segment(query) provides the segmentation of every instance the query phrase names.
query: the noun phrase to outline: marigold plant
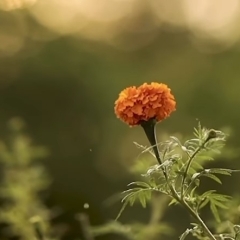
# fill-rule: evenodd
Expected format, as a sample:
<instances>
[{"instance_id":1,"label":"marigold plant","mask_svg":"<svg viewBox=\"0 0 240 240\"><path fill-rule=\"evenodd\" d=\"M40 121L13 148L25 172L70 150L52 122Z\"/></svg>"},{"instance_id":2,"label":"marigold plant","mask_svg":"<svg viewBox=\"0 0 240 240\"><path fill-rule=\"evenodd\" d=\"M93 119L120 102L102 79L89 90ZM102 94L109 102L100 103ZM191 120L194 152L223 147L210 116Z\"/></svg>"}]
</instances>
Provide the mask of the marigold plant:
<instances>
[{"instance_id":1,"label":"marigold plant","mask_svg":"<svg viewBox=\"0 0 240 240\"><path fill-rule=\"evenodd\" d=\"M154 82L150 84L145 83L138 87L129 87L122 91L115 103L115 115L130 126L138 125L142 126L151 145L149 148L144 148L144 152L149 151L156 159L158 164L149 167L146 171L141 174L144 180L133 182L129 184L129 189L123 192L124 196L122 200L123 206L118 216L118 218L128 204L131 206L138 200L144 208L153 197L153 194L163 194L169 197L170 204L178 204L185 208L192 217L194 221L191 228L189 228L180 236L180 240L183 240L191 233L195 238L203 240L214 240L223 239L239 240L240 236L240 226L232 224L229 232L220 233L216 229L216 233L212 232L200 215L202 208L209 206L217 224L221 221L219 211L219 209L226 209L231 197L226 195L220 194L214 190L210 190L200 194L198 190L202 177L206 177L219 183L222 183L218 175L229 175L240 170L234 170L222 168L215 168L205 169L203 164L208 160L213 160L215 156L223 146L227 136L221 131L202 127L200 123L194 132L195 137L182 143L177 137L171 137L167 141L158 143L156 136L156 123L161 121L168 117L176 108L176 104L175 99L167 85Z\"/></svg>"}]
</instances>

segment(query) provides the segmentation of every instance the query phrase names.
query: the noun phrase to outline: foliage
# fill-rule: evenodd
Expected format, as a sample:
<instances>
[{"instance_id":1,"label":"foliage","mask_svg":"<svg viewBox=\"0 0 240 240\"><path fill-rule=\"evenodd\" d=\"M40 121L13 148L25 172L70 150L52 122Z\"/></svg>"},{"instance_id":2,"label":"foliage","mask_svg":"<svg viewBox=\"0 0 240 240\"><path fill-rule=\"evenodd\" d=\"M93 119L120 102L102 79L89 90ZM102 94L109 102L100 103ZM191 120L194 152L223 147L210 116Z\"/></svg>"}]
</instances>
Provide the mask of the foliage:
<instances>
[{"instance_id":1,"label":"foliage","mask_svg":"<svg viewBox=\"0 0 240 240\"><path fill-rule=\"evenodd\" d=\"M239 170L220 168L212 168L208 169L204 168L205 161L212 161L220 151L225 142L226 136L223 132L212 129L206 129L199 123L198 127L194 129L194 138L188 140L183 143L176 137L172 137L168 140L157 144L148 149L144 147L144 151L149 151L153 156L157 149L159 155L158 164L149 167L147 171L142 174L143 181L137 181L129 184L129 189L123 192L124 197L122 199L123 205L118 217L120 216L127 205L133 206L138 201L144 209L149 201L150 203L153 193L161 193L167 196L172 200L168 205L177 204L182 205L190 214L195 221L192 228L185 231L179 239L184 240L190 232L197 239L225 239L226 236L232 239L237 239L237 235L236 231L225 235L221 233L212 234L200 216L201 209L208 205L216 222L215 226L221 222L219 210L228 209L228 204L232 198L224 194L217 193L215 189L200 193L198 189L203 177L208 178L220 184L221 184L220 175L225 175L230 176Z\"/></svg>"},{"instance_id":2,"label":"foliage","mask_svg":"<svg viewBox=\"0 0 240 240\"><path fill-rule=\"evenodd\" d=\"M124 224L118 221L111 221L103 225L99 226L91 227L91 231L93 236L99 236L111 233L112 234L119 235L124 237L124 239L131 240L146 240L144 239L155 240L164 239L165 236L172 236L174 232L172 227L167 223L162 220L168 205L169 201L167 197L163 196L158 193L151 194L151 198L148 199L151 207L151 212L149 221L146 223L133 222L133 223ZM145 202L144 205L145 207Z\"/></svg>"},{"instance_id":3,"label":"foliage","mask_svg":"<svg viewBox=\"0 0 240 240\"><path fill-rule=\"evenodd\" d=\"M80 214L81 227L84 233L84 239L89 240L101 235L110 234L119 235L128 240L158 240L173 235L173 228L163 220L167 207L174 204L184 207L194 220L190 227L180 236L179 240L184 240L191 234L194 238L202 240L223 240L227 239L240 240L240 226L233 224L239 221L240 198L236 196L232 198L226 194L218 193L214 188L201 193L199 187L204 177L222 185L221 175L230 176L239 170L223 168L205 168L205 163L216 159L225 143L226 135L221 131L203 128L200 123L194 131L194 136L191 140L182 141L176 137L172 136L167 140L154 144L148 148L135 143L144 152L148 152L157 159L158 164L150 164L153 162L143 160L131 168L135 176L141 174L138 181L131 182L128 189L122 193L122 207L117 217L117 221L112 221L100 226L91 226L86 215ZM47 188L49 184L49 180L43 167L36 160L44 157L47 153L45 148L32 146L31 141L22 132L22 122L18 119L14 119L10 122L11 136L9 143L0 141L0 158L3 170L3 178L0 192L3 203L0 212L0 221L6 224L5 233L7 237L16 236L24 239L36 239L53 240L53 230L50 226L50 211L40 202L39 193ZM118 221L126 207L134 205L138 203L144 208L151 209L149 221L145 223L138 222L122 223ZM211 210L214 220L208 223L215 233L211 232L201 216L202 209L207 207Z\"/></svg>"},{"instance_id":4,"label":"foliage","mask_svg":"<svg viewBox=\"0 0 240 240\"><path fill-rule=\"evenodd\" d=\"M46 156L47 151L44 147L34 146L31 144L31 140L23 133L23 123L19 118L14 118L9 122L10 134L10 141L0 142L0 158L3 175L2 183L0 187L0 194L3 204L0 211L0 221L6 224L4 231L6 236L10 237L14 236L24 240L33 239L54 239L50 237L51 230L49 224L50 216L50 212L43 204L40 199L39 193L44 190L49 186L49 179L44 168L36 161Z\"/></svg>"}]
</instances>

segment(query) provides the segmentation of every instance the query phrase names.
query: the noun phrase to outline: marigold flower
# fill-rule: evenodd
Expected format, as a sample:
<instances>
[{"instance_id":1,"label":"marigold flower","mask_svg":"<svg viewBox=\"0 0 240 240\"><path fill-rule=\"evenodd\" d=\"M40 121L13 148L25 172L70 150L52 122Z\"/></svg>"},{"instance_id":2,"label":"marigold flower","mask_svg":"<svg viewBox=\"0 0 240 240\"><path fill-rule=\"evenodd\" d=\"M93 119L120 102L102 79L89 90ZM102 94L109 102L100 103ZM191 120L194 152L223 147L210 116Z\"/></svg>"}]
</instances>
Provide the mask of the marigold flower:
<instances>
[{"instance_id":1,"label":"marigold flower","mask_svg":"<svg viewBox=\"0 0 240 240\"><path fill-rule=\"evenodd\" d=\"M131 126L139 125L146 121L154 119L158 122L162 121L169 116L171 112L175 111L176 104L174 96L171 93L171 89L168 88L168 86L162 83L153 82L150 84L145 83L138 87L129 87L125 89L119 94L119 98L115 102L115 112L116 116L126 123Z\"/></svg>"}]
</instances>

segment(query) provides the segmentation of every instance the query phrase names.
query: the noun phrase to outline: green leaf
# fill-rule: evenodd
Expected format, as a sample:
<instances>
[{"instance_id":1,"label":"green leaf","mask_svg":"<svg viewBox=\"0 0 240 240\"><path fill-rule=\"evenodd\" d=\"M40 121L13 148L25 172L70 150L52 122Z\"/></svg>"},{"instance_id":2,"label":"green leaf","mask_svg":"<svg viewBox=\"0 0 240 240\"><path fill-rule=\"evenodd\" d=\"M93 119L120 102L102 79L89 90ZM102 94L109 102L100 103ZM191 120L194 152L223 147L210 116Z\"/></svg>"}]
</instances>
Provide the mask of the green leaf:
<instances>
[{"instance_id":1,"label":"green leaf","mask_svg":"<svg viewBox=\"0 0 240 240\"><path fill-rule=\"evenodd\" d=\"M194 168L190 167L188 171L188 175L192 175L196 173L197 172Z\"/></svg>"},{"instance_id":2,"label":"green leaf","mask_svg":"<svg viewBox=\"0 0 240 240\"><path fill-rule=\"evenodd\" d=\"M225 169L221 168L212 168L210 169L205 169L206 173L207 171L209 172L219 174L231 176L232 173L236 172L240 172L240 170Z\"/></svg>"},{"instance_id":3,"label":"green leaf","mask_svg":"<svg viewBox=\"0 0 240 240\"><path fill-rule=\"evenodd\" d=\"M200 198L204 199L205 198L209 196L213 193L217 191L215 190L210 190L206 192L201 195Z\"/></svg>"},{"instance_id":4,"label":"green leaf","mask_svg":"<svg viewBox=\"0 0 240 240\"><path fill-rule=\"evenodd\" d=\"M170 206L177 203L177 200L173 198L168 205L169 206Z\"/></svg>"},{"instance_id":5,"label":"green leaf","mask_svg":"<svg viewBox=\"0 0 240 240\"><path fill-rule=\"evenodd\" d=\"M205 155L199 155L198 154L197 159L202 162L205 161L210 161L214 160L214 158L210 156L203 154Z\"/></svg>"},{"instance_id":6,"label":"green leaf","mask_svg":"<svg viewBox=\"0 0 240 240\"><path fill-rule=\"evenodd\" d=\"M227 202L231 200L232 198L231 197L227 195L219 194L213 193L215 194L211 194L213 195L211 196L213 200L214 199L220 201Z\"/></svg>"},{"instance_id":7,"label":"green leaf","mask_svg":"<svg viewBox=\"0 0 240 240\"><path fill-rule=\"evenodd\" d=\"M133 182L128 185L129 186L135 185L136 186L140 186L138 187L132 188L127 190L122 193L126 195L122 198L123 205L116 219L118 219L121 215L124 210L128 204L131 206L137 201L139 201L143 208L144 207L145 209L147 202L147 201L151 199L151 192L155 190L149 185L151 184L144 182L137 181L139 182Z\"/></svg>"},{"instance_id":8,"label":"green leaf","mask_svg":"<svg viewBox=\"0 0 240 240\"><path fill-rule=\"evenodd\" d=\"M146 199L144 195L140 194L139 196L139 200L143 208L146 208Z\"/></svg>"},{"instance_id":9,"label":"green leaf","mask_svg":"<svg viewBox=\"0 0 240 240\"><path fill-rule=\"evenodd\" d=\"M191 165L191 168L198 169L203 169L203 166L197 162L195 161L193 161Z\"/></svg>"},{"instance_id":10,"label":"green leaf","mask_svg":"<svg viewBox=\"0 0 240 240\"><path fill-rule=\"evenodd\" d=\"M216 176L212 174L203 174L203 176L210 178L217 182L217 183L222 184L221 180Z\"/></svg>"},{"instance_id":11,"label":"green leaf","mask_svg":"<svg viewBox=\"0 0 240 240\"><path fill-rule=\"evenodd\" d=\"M227 206L222 203L218 201L212 200L212 203L213 201L215 205L220 208L224 209L228 209L230 207L228 206Z\"/></svg>"},{"instance_id":12,"label":"green leaf","mask_svg":"<svg viewBox=\"0 0 240 240\"><path fill-rule=\"evenodd\" d=\"M130 186L135 185L143 188L147 188L151 187L148 183L139 181L135 181L137 182L132 182L126 186Z\"/></svg>"},{"instance_id":13,"label":"green leaf","mask_svg":"<svg viewBox=\"0 0 240 240\"><path fill-rule=\"evenodd\" d=\"M194 135L198 138L202 137L201 136L202 128L200 121L199 120L197 128L194 128Z\"/></svg>"},{"instance_id":14,"label":"green leaf","mask_svg":"<svg viewBox=\"0 0 240 240\"><path fill-rule=\"evenodd\" d=\"M180 141L177 137L173 136L170 136L170 139L174 140L177 144L178 146L182 148L182 145Z\"/></svg>"},{"instance_id":15,"label":"green leaf","mask_svg":"<svg viewBox=\"0 0 240 240\"><path fill-rule=\"evenodd\" d=\"M122 206L115 220L116 222L120 217L128 204L128 203L129 202L125 201Z\"/></svg>"},{"instance_id":16,"label":"green leaf","mask_svg":"<svg viewBox=\"0 0 240 240\"><path fill-rule=\"evenodd\" d=\"M190 195L192 198L194 195L194 193L196 189L198 186L198 184L196 184L196 186L191 190Z\"/></svg>"},{"instance_id":17,"label":"green leaf","mask_svg":"<svg viewBox=\"0 0 240 240\"><path fill-rule=\"evenodd\" d=\"M180 235L182 236L179 237L179 240L185 240L185 239L189 234L190 233L192 232L192 229L186 229L184 233Z\"/></svg>"},{"instance_id":18,"label":"green leaf","mask_svg":"<svg viewBox=\"0 0 240 240\"><path fill-rule=\"evenodd\" d=\"M207 205L210 201L209 198L205 198L204 201L201 202L198 208L200 209Z\"/></svg>"},{"instance_id":19,"label":"green leaf","mask_svg":"<svg viewBox=\"0 0 240 240\"><path fill-rule=\"evenodd\" d=\"M192 176L192 180L196 179L198 177L200 177L198 176L202 174L200 173L196 172L198 173L194 173Z\"/></svg>"},{"instance_id":20,"label":"green leaf","mask_svg":"<svg viewBox=\"0 0 240 240\"><path fill-rule=\"evenodd\" d=\"M213 212L214 217L219 224L221 222L219 214L217 209L214 203L212 202L210 202L210 207L212 214Z\"/></svg>"},{"instance_id":21,"label":"green leaf","mask_svg":"<svg viewBox=\"0 0 240 240\"><path fill-rule=\"evenodd\" d=\"M134 196L135 192L132 192L128 193L126 196L125 195L121 201L121 202L130 201L128 200L132 197L130 196ZM132 190L132 189L131 188L131 190Z\"/></svg>"},{"instance_id":22,"label":"green leaf","mask_svg":"<svg viewBox=\"0 0 240 240\"><path fill-rule=\"evenodd\" d=\"M150 191L148 192L140 192L138 196L140 202L143 208L146 208L146 204L147 200L149 200L151 197L151 192Z\"/></svg>"},{"instance_id":23,"label":"green leaf","mask_svg":"<svg viewBox=\"0 0 240 240\"><path fill-rule=\"evenodd\" d=\"M200 185L200 180L199 179L195 179L194 182L197 187L201 186Z\"/></svg>"},{"instance_id":24,"label":"green leaf","mask_svg":"<svg viewBox=\"0 0 240 240\"><path fill-rule=\"evenodd\" d=\"M224 175L231 176L231 171L227 170L229 169L223 169L217 168L215 169L207 169L204 171L208 172L206 171L213 173L220 174Z\"/></svg>"},{"instance_id":25,"label":"green leaf","mask_svg":"<svg viewBox=\"0 0 240 240\"><path fill-rule=\"evenodd\" d=\"M136 200L136 196L134 192L129 198L128 201L130 206L134 206L132 205L134 204Z\"/></svg>"},{"instance_id":26,"label":"green leaf","mask_svg":"<svg viewBox=\"0 0 240 240\"><path fill-rule=\"evenodd\" d=\"M235 170L219 168L213 168L211 169L206 169L200 172L195 172L194 174L194 171L190 171L189 173L193 174L192 177L192 181L194 181L196 179L201 177L202 176L208 177L212 179L220 184L222 183L220 179L216 176L213 174L220 174L229 176L232 174L230 173L236 172L240 172L240 170Z\"/></svg>"},{"instance_id":27,"label":"green leaf","mask_svg":"<svg viewBox=\"0 0 240 240\"><path fill-rule=\"evenodd\" d=\"M184 148L185 146L187 150L194 151L200 144L199 139L189 139L191 140L187 140L184 144Z\"/></svg>"},{"instance_id":28,"label":"green leaf","mask_svg":"<svg viewBox=\"0 0 240 240\"><path fill-rule=\"evenodd\" d=\"M210 209L214 216L214 217L218 223L219 221L220 223L220 219L217 207L225 209L227 209L226 202L228 202L231 198L230 196L214 193L217 191L213 190L211 190L206 192L200 196L198 197L203 200L200 204L199 202L199 209L200 209L207 205L210 201Z\"/></svg>"}]
</instances>

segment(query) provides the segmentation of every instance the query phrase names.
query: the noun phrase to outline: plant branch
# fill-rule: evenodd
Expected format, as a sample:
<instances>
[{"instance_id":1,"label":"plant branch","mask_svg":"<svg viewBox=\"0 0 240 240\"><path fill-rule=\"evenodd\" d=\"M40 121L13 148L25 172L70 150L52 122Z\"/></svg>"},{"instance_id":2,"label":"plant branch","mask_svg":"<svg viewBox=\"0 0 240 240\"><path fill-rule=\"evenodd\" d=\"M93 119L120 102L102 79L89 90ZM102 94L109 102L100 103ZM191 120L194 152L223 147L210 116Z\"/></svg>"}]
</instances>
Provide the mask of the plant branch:
<instances>
[{"instance_id":1,"label":"plant branch","mask_svg":"<svg viewBox=\"0 0 240 240\"><path fill-rule=\"evenodd\" d=\"M209 229L208 228L204 222L198 214L199 213L197 213L190 207L186 201L182 199L178 199L179 203L187 209L187 210L190 214L200 225L207 236L212 240L216 240L216 239Z\"/></svg>"},{"instance_id":2,"label":"plant branch","mask_svg":"<svg viewBox=\"0 0 240 240\"><path fill-rule=\"evenodd\" d=\"M205 233L210 239L211 240L217 240L205 224L201 218L188 204L184 199L183 196L184 186L185 180L191 164L195 156L201 151L205 144L209 139L210 138L206 138L202 143L189 158L187 164L186 170L185 170L182 182L181 189L181 193L180 197L179 195L173 186L169 181L168 175L163 165L162 167L163 173L170 190L173 198L177 200L183 207L185 207L190 214L199 224L202 228ZM143 122L141 125L143 128L151 145L152 145L156 158L157 159L159 164L162 165L162 161L160 157L158 146L156 143L156 128L155 130L156 122L153 120L151 120L147 122Z\"/></svg>"},{"instance_id":3,"label":"plant branch","mask_svg":"<svg viewBox=\"0 0 240 240\"><path fill-rule=\"evenodd\" d=\"M175 189L172 187L171 189L173 194L173 198L175 198L189 213L198 223L203 229L206 235L212 240L216 240L216 239L199 215L191 208L185 200L180 198Z\"/></svg>"},{"instance_id":4,"label":"plant branch","mask_svg":"<svg viewBox=\"0 0 240 240\"><path fill-rule=\"evenodd\" d=\"M202 150L204 146L207 141L206 139L193 153L189 158L187 162L187 165L182 179L181 188L181 196L182 200L184 196L184 186L187 175L192 162L197 154Z\"/></svg>"}]
</instances>

